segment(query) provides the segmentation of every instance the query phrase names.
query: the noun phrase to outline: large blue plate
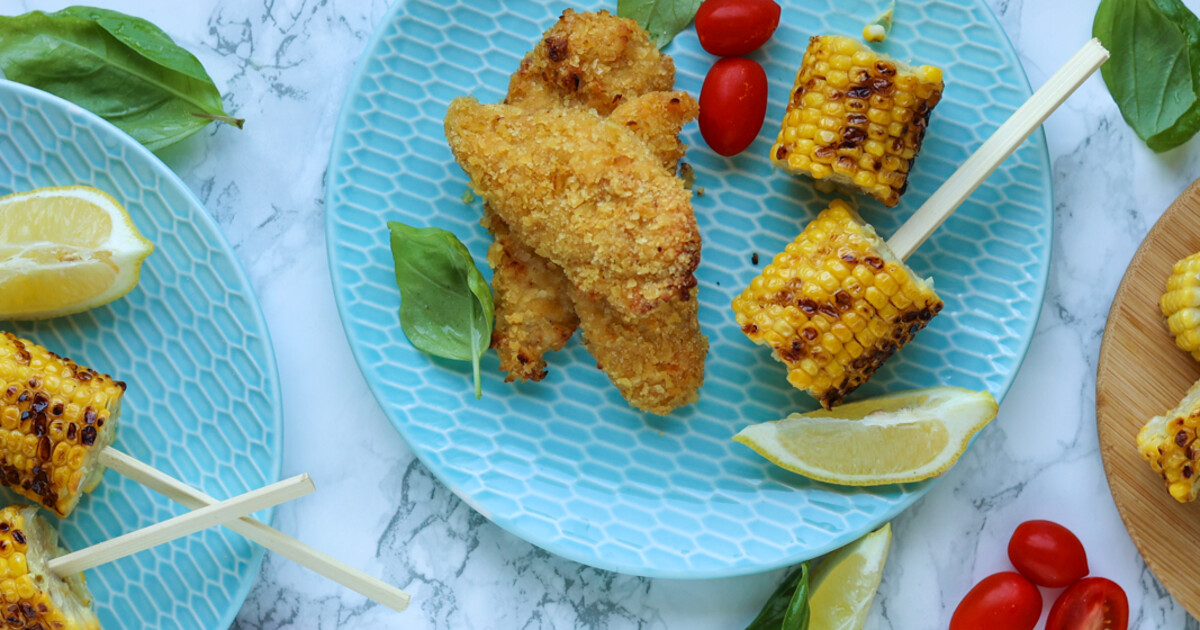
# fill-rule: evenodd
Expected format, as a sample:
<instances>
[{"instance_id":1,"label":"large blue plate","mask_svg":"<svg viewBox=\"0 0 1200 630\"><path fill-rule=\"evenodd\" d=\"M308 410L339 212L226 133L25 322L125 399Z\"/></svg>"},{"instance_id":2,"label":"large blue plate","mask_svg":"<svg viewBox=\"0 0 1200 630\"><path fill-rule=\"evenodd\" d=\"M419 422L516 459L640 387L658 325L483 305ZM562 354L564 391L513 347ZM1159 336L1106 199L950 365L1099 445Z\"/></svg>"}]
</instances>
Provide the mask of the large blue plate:
<instances>
[{"instance_id":1,"label":"large blue plate","mask_svg":"<svg viewBox=\"0 0 1200 630\"><path fill-rule=\"evenodd\" d=\"M39 322L1 322L1 327L129 383L115 447L218 498L229 497L280 479L282 426L277 371L266 327L248 279L215 223L187 187L156 157L119 130L78 106L25 86L0 80L0 195L45 186L86 185L105 190L126 207L141 233L157 247L143 266L139 287L117 302L78 315ZM264 549L223 528L214 528L86 572L105 630L157 628L216 629L230 626L258 572ZM60 527L68 548L78 549L182 513L187 510L109 470L98 489L86 497Z\"/></svg>"},{"instance_id":2,"label":"large blue plate","mask_svg":"<svg viewBox=\"0 0 1200 630\"><path fill-rule=\"evenodd\" d=\"M485 102L501 101L511 72L567 3L409 0L398 2L378 29L351 85L333 145L328 191L327 238L336 295L346 332L361 369L384 410L423 462L452 490L498 525L552 552L598 567L647 576L703 578L759 572L823 554L890 519L928 491L929 483L856 490L819 484L776 468L729 438L747 424L775 419L816 405L785 382L783 366L744 337L731 317L730 301L827 201L799 179L774 171L766 156L809 36L831 32L855 36L884 3L855 0L788 1L773 40L753 55L767 68L772 99L761 135L743 156L727 160L708 150L694 124L683 132L703 195L693 200L705 247L699 275L702 325L712 344L700 402L663 419L631 411L578 342L550 358L550 376L540 384L505 384L493 355L484 362L484 397L473 399L469 365L432 358L412 349L397 322L398 303L385 221L448 228L465 241L482 269L489 238L479 224L480 202L463 203L466 180L443 139L442 120L449 99L470 93ZM999 399L1007 392L1032 336L1045 289L1052 217L1050 169L1043 135L1038 133L1011 157L910 262L917 271L935 276L946 311L883 368L857 396L944 384L989 390ZM896 57L944 67L947 85L901 207L891 210L863 201L864 216L888 235L1031 93L1023 71L995 18L981 0L907 0L899 4L895 29L883 49ZM666 49L675 57L679 86L696 95L713 58L702 51L691 28ZM612 8L616 4L586 1L583 8Z\"/></svg>"}]
</instances>

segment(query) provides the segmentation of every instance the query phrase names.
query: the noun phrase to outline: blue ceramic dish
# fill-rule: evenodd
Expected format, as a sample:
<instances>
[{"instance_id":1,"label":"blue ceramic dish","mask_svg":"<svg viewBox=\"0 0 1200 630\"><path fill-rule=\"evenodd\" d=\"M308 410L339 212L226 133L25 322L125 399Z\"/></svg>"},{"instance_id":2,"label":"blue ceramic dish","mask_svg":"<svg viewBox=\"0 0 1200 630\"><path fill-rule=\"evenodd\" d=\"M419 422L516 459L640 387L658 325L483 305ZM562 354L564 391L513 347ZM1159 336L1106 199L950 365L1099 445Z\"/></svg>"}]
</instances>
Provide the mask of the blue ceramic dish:
<instances>
[{"instance_id":1,"label":"blue ceramic dish","mask_svg":"<svg viewBox=\"0 0 1200 630\"><path fill-rule=\"evenodd\" d=\"M887 521L925 494L931 482L874 488L844 488L817 483L776 468L730 438L743 426L814 408L814 402L786 384L783 366L745 338L734 321L728 304L828 201L807 182L774 170L766 157L809 36L834 32L855 37L884 4L853 0L786 1L780 27L770 42L751 56L762 62L770 80L771 105L760 137L745 153L729 160L709 151L694 124L683 131L697 186L706 191L693 201L704 243L699 277L702 327L712 342L699 402L663 418L637 413L625 403L577 340L550 358L549 375L542 383L505 384L493 354L485 358L483 399L474 399L470 365L433 358L413 349L397 323L400 299L394 282L386 220L442 227L461 237L482 269L490 238L480 224L481 202L463 203L467 181L445 142L441 120L450 99L469 94L484 102L500 101L521 58L568 5L561 2L404 0L396 3L376 32L351 83L335 138L329 171L327 241L336 295L347 336L367 381L388 416L422 461L454 492L500 526L552 552L597 567L646 576L708 578L752 573L795 563L833 550ZM989 391L1001 399L1008 390L1032 337L1045 290L1052 224L1050 167L1041 132L1023 145L909 261L918 272L933 276L947 307L916 340L888 362L855 397L942 384ZM881 49L895 57L943 67L947 86L901 206L890 210L860 199L864 217L890 235L1031 93L1021 66L995 18L981 0L911 0L900 4L894 30ZM712 61L689 28L666 49L676 61L678 87L696 94ZM575 9L614 8L614 4L583 1Z\"/></svg>"},{"instance_id":2,"label":"blue ceramic dish","mask_svg":"<svg viewBox=\"0 0 1200 630\"><path fill-rule=\"evenodd\" d=\"M129 383L115 447L218 498L227 498L280 479L282 431L278 376L267 329L250 284L230 247L192 192L153 154L107 122L71 103L23 85L0 80L0 195L46 186L85 185L105 190L128 210L138 228L157 248L144 265L139 286L124 298L82 314L38 322L1 322L0 330L10 331ZM212 629L230 626L257 575L264 549L226 529L214 528L88 571L86 575L104 629ZM98 489L85 497L59 528L68 547L75 550L184 513L186 509L109 470Z\"/></svg>"}]
</instances>

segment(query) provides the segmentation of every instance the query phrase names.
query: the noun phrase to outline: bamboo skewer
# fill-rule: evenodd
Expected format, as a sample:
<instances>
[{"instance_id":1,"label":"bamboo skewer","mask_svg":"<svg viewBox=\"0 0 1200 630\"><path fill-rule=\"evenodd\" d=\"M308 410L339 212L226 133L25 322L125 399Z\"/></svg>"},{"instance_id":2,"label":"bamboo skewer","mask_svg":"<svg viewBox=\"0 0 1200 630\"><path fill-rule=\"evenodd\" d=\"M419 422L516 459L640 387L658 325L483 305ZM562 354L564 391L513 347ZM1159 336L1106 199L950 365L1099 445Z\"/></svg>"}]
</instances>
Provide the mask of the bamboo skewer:
<instances>
[{"instance_id":1,"label":"bamboo skewer","mask_svg":"<svg viewBox=\"0 0 1200 630\"><path fill-rule=\"evenodd\" d=\"M1108 59L1109 54L1097 39L1092 39L1040 88L968 158L950 178L946 180L888 241L889 248L901 259L905 259L917 249L1021 143L1091 75Z\"/></svg>"},{"instance_id":2,"label":"bamboo skewer","mask_svg":"<svg viewBox=\"0 0 1200 630\"><path fill-rule=\"evenodd\" d=\"M305 567L370 599L397 611L404 611L410 603L410 595L403 590L355 568L252 518L244 517L222 523L227 527L253 541ZM130 456L110 447L101 452L102 464L188 508L196 509L217 503L215 499L184 483Z\"/></svg>"},{"instance_id":3,"label":"bamboo skewer","mask_svg":"<svg viewBox=\"0 0 1200 630\"><path fill-rule=\"evenodd\" d=\"M75 574L199 531L212 527L311 493L316 489L307 474L302 474L220 502L215 503L135 531L50 560L47 566L50 571L61 576Z\"/></svg>"}]
</instances>

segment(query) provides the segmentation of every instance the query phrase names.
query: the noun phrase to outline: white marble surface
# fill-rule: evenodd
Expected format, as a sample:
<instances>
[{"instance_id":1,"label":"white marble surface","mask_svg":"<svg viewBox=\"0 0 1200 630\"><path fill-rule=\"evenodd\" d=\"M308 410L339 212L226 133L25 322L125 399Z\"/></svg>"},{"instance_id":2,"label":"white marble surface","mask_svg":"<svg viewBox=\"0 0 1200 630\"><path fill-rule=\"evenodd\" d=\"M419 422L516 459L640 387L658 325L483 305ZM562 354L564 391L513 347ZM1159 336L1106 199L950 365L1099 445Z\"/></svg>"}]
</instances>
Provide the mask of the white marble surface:
<instances>
[{"instance_id":1,"label":"white marble surface","mask_svg":"<svg viewBox=\"0 0 1200 630\"><path fill-rule=\"evenodd\" d=\"M324 241L324 178L332 132L349 76L390 0L90 0L95 4L147 17L197 54L226 96L227 108L250 121L243 132L215 125L162 155L214 214L252 278L272 333L283 385L286 418L284 474L310 472L321 492L280 508L278 528L413 592L412 608L396 614L270 553L234 627L239 629L426 628L655 628L724 629L744 627L773 588L782 573L712 581L651 580L598 571L548 554L489 523L433 480L388 423L365 387L340 328L330 284ZM1200 628L1153 578L1125 533L1104 480L1095 432L1094 375L1104 319L1121 275L1140 240L1164 209L1200 172L1200 140L1160 156L1150 152L1126 126L1101 82L1095 77L1045 125L1053 167L1056 209L1053 261L1046 304L1031 351L996 421L939 486L893 523L895 536L887 569L867 629L944 629L957 602L976 580L1008 567L1004 548L1015 525L1030 518L1052 518L1074 529L1089 550L1092 572L1118 581L1130 595L1132 628ZM1033 83L1037 86L1089 36L1096 1L989 0L1017 48ZM61 8L65 0L6 0L4 13Z\"/></svg>"}]
</instances>

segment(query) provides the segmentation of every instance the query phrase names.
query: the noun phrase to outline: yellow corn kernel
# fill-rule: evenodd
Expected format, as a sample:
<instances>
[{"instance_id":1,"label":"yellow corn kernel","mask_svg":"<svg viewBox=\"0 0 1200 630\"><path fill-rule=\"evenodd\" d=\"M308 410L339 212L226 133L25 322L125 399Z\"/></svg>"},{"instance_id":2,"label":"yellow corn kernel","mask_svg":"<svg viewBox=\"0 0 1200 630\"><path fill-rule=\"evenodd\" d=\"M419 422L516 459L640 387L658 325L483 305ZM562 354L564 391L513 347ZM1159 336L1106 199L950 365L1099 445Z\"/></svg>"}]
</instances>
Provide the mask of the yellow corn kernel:
<instances>
[{"instance_id":1,"label":"yellow corn kernel","mask_svg":"<svg viewBox=\"0 0 1200 630\"><path fill-rule=\"evenodd\" d=\"M873 51L851 38L827 35L811 39L801 64L776 142L771 149L771 158L779 168L873 196L888 206L895 206L906 188L907 174L919 150L930 113L940 99L944 88L940 70L931 66L910 67ZM864 161L868 154L876 158L893 155L899 162ZM836 161L835 156L853 159Z\"/></svg>"},{"instance_id":2,"label":"yellow corn kernel","mask_svg":"<svg viewBox=\"0 0 1200 630\"><path fill-rule=\"evenodd\" d=\"M1166 291L1160 299L1160 307L1167 320L1168 329L1175 336L1176 344L1179 348L1188 352L1196 359L1200 361L1200 252L1187 257L1177 262L1166 282Z\"/></svg>"},{"instance_id":3,"label":"yellow corn kernel","mask_svg":"<svg viewBox=\"0 0 1200 630\"><path fill-rule=\"evenodd\" d=\"M17 391L17 395L0 397L0 455L6 463L5 473L0 480L15 491L63 516L68 515L80 498L80 494L60 482L74 472L98 481L103 472L97 454L113 441L125 385L111 378L61 357L36 344L7 333L0 333L0 392ZM72 458L56 454L69 452L73 446L80 451ZM66 466L67 474L57 472Z\"/></svg>"},{"instance_id":4,"label":"yellow corn kernel","mask_svg":"<svg viewBox=\"0 0 1200 630\"><path fill-rule=\"evenodd\" d=\"M5 605L3 628L15 630L99 630L99 622L91 606L91 595L88 591L82 573L61 577L45 570L46 562L66 551L59 546L57 532L39 516L37 508L29 506L11 506L0 510L0 553L6 554L0 561L0 589Z\"/></svg>"},{"instance_id":5,"label":"yellow corn kernel","mask_svg":"<svg viewBox=\"0 0 1200 630\"><path fill-rule=\"evenodd\" d=\"M810 393L828 409L868 379L893 349L902 346L942 309L942 302L926 283L897 261L874 232L844 201L834 200L732 303L738 325L751 340L771 347L776 357L787 365L789 383Z\"/></svg>"}]
</instances>

